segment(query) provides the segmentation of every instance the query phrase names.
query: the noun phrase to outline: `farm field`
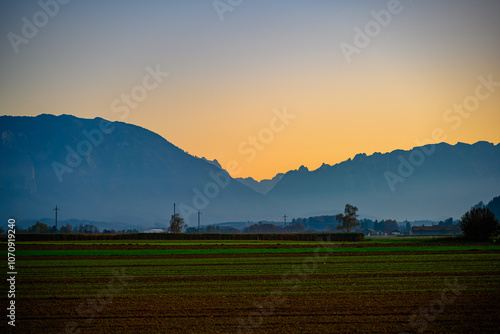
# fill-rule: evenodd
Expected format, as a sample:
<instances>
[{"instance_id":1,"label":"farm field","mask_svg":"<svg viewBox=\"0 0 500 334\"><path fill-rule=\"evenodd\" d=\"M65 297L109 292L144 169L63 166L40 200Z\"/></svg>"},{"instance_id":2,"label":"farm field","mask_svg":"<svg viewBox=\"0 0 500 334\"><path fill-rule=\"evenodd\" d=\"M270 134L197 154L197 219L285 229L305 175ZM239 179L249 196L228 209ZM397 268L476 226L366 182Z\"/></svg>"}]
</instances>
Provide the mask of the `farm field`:
<instances>
[{"instance_id":1,"label":"farm field","mask_svg":"<svg viewBox=\"0 0 500 334\"><path fill-rule=\"evenodd\" d=\"M450 333L497 332L500 327L500 246L492 244L439 243L431 239L393 239L389 241L342 242L252 241L131 241L18 242L16 253L16 326L14 333L351 333L446 332ZM2 295L2 309L8 300Z\"/></svg>"}]
</instances>

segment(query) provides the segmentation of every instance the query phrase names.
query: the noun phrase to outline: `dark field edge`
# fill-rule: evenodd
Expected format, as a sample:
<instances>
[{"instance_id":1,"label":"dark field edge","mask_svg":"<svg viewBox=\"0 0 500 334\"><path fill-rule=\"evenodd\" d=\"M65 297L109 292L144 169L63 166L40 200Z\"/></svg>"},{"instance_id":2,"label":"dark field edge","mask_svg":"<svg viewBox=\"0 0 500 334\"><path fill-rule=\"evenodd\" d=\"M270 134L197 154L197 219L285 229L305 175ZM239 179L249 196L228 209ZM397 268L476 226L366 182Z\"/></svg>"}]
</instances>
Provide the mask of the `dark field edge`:
<instances>
[{"instance_id":1,"label":"dark field edge","mask_svg":"<svg viewBox=\"0 0 500 334\"><path fill-rule=\"evenodd\" d=\"M243 240L270 241L268 240L285 241L364 241L364 234L360 233L311 233L265 234L201 234L195 233L191 234L181 233L129 233L125 234L16 234L16 241L62 241L85 240ZM4 233L0 238L1 242L6 240L6 236Z\"/></svg>"}]
</instances>

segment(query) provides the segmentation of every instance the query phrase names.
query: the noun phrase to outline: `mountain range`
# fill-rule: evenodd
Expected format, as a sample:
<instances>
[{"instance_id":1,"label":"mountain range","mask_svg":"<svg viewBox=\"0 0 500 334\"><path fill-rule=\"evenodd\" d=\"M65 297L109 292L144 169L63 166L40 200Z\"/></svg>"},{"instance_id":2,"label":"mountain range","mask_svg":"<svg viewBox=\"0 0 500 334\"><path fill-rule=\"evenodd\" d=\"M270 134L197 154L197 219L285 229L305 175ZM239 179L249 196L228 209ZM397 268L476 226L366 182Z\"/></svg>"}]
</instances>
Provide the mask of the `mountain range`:
<instances>
[{"instance_id":1,"label":"mountain range","mask_svg":"<svg viewBox=\"0 0 500 334\"><path fill-rule=\"evenodd\" d=\"M68 115L57 116L44 114L36 117L0 116L1 154L0 171L1 219L15 217L19 219L53 217L56 204L60 208L59 217L123 223L139 226L168 222L176 204L176 209L191 227L196 225L200 209L202 225L227 221L243 221L276 220L285 213L290 217L303 217L341 212L346 203L356 205L363 216L376 218L407 219L437 219L441 217L459 217L475 203L489 200L500 193L500 145L484 142L451 145L443 143L418 147L408 151L398 150L389 153L359 154L348 160L332 166L326 164L311 172L305 167L278 175L271 180L233 179L221 168L218 162L192 156L151 131L137 126L120 122L110 122L100 118L84 119Z\"/></svg>"},{"instance_id":2,"label":"mountain range","mask_svg":"<svg viewBox=\"0 0 500 334\"><path fill-rule=\"evenodd\" d=\"M14 117L4 116L0 118L0 131L2 138L0 168L1 172L0 187L2 216L13 216L21 218L53 217L55 205L60 208L59 217L122 222L138 225L169 221L173 211L173 203L177 204L176 209L190 225L197 223L197 211L202 211L203 222L216 222L234 217L242 217L249 220L265 219L265 213L271 213L273 208L272 201L230 178L228 174L212 164L188 154L153 132L137 126L118 122L108 122L102 119L83 119L68 115L56 116L44 114L36 117Z\"/></svg>"},{"instance_id":3,"label":"mountain range","mask_svg":"<svg viewBox=\"0 0 500 334\"><path fill-rule=\"evenodd\" d=\"M354 158L332 166L325 164L315 171L310 171L305 167L286 173L281 180L266 196L271 199L284 203L298 211L315 213L329 207L338 207L338 203L349 203L357 206L361 212L374 216L399 220L438 219L449 217L459 218L478 200L488 201L500 193L500 145L486 142L478 142L472 145L461 143L454 145L443 143L418 147L408 151L398 150L386 154L376 153L370 156L358 154Z\"/></svg>"},{"instance_id":4,"label":"mountain range","mask_svg":"<svg viewBox=\"0 0 500 334\"><path fill-rule=\"evenodd\" d=\"M265 179L260 181L256 181L256 180L250 177L244 178L237 178L235 179L250 188L259 193L266 195L270 190L274 188L277 183L282 179L285 174L283 173L279 173L276 175L271 179Z\"/></svg>"},{"instance_id":5,"label":"mountain range","mask_svg":"<svg viewBox=\"0 0 500 334\"><path fill-rule=\"evenodd\" d=\"M243 178L236 178L234 179L250 188L255 191L264 195L268 193L281 179L284 175L284 173L279 173L271 179L264 179L260 181L257 181L251 177ZM202 159L215 166L221 169L223 168L217 159L211 160L202 157Z\"/></svg>"}]
</instances>

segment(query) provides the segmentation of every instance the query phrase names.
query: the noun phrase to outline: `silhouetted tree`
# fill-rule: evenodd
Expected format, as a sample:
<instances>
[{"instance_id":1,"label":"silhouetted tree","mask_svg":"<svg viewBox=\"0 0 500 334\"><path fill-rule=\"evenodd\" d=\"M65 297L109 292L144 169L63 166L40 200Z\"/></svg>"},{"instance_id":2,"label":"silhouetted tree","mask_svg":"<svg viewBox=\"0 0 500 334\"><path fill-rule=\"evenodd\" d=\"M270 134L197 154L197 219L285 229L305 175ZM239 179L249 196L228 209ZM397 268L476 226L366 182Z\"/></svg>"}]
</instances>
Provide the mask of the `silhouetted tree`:
<instances>
[{"instance_id":1,"label":"silhouetted tree","mask_svg":"<svg viewBox=\"0 0 500 334\"><path fill-rule=\"evenodd\" d=\"M125 232L123 233L138 233L140 232L136 229L128 229L123 231Z\"/></svg>"},{"instance_id":2,"label":"silhouetted tree","mask_svg":"<svg viewBox=\"0 0 500 334\"><path fill-rule=\"evenodd\" d=\"M352 232L350 231L361 224L357 221L357 214L358 208L349 204L346 204L344 212L344 214L340 214L336 215L336 219L341 223L335 228L339 230L344 230L348 232Z\"/></svg>"},{"instance_id":3,"label":"silhouetted tree","mask_svg":"<svg viewBox=\"0 0 500 334\"><path fill-rule=\"evenodd\" d=\"M215 233L219 232L219 230L218 226L212 225L208 225L206 228L206 232L209 233Z\"/></svg>"},{"instance_id":4,"label":"silhouetted tree","mask_svg":"<svg viewBox=\"0 0 500 334\"><path fill-rule=\"evenodd\" d=\"M99 231L98 227L93 225L94 224L84 224L86 225L79 224L77 227L76 224L74 228L73 229L73 233L93 234L98 234L99 232Z\"/></svg>"},{"instance_id":5,"label":"silhouetted tree","mask_svg":"<svg viewBox=\"0 0 500 334\"><path fill-rule=\"evenodd\" d=\"M453 224L453 218L449 217L451 218L449 218L444 221L441 221L437 224L440 226L452 226Z\"/></svg>"},{"instance_id":6,"label":"silhouetted tree","mask_svg":"<svg viewBox=\"0 0 500 334\"><path fill-rule=\"evenodd\" d=\"M66 225L62 225L60 228L60 233L72 233L72 228L70 224L68 222Z\"/></svg>"},{"instance_id":7,"label":"silhouetted tree","mask_svg":"<svg viewBox=\"0 0 500 334\"><path fill-rule=\"evenodd\" d=\"M31 233L47 233L50 231L50 227L49 226L45 224L40 222L36 222L32 227L28 228L28 232Z\"/></svg>"},{"instance_id":8,"label":"silhouetted tree","mask_svg":"<svg viewBox=\"0 0 500 334\"><path fill-rule=\"evenodd\" d=\"M185 220L178 215L180 214L176 214L171 216L170 225L168 229L168 232L173 233L181 233L183 228L187 227L187 224L183 221Z\"/></svg>"},{"instance_id":9,"label":"silhouetted tree","mask_svg":"<svg viewBox=\"0 0 500 334\"><path fill-rule=\"evenodd\" d=\"M194 227L188 227L185 232L186 233L198 233L198 228Z\"/></svg>"},{"instance_id":10,"label":"silhouetted tree","mask_svg":"<svg viewBox=\"0 0 500 334\"><path fill-rule=\"evenodd\" d=\"M283 229L273 224L260 222L259 223L251 225L243 230L243 233L282 233Z\"/></svg>"},{"instance_id":11,"label":"silhouetted tree","mask_svg":"<svg viewBox=\"0 0 500 334\"><path fill-rule=\"evenodd\" d=\"M383 230L398 230L399 228L398 224L396 220L395 220L388 219L383 222Z\"/></svg>"},{"instance_id":12,"label":"silhouetted tree","mask_svg":"<svg viewBox=\"0 0 500 334\"><path fill-rule=\"evenodd\" d=\"M488 208L472 207L468 212L463 215L461 219L460 226L465 237L475 240L482 241L486 241L500 233L500 223L492 212Z\"/></svg>"},{"instance_id":13,"label":"silhouetted tree","mask_svg":"<svg viewBox=\"0 0 500 334\"><path fill-rule=\"evenodd\" d=\"M284 232L291 233L304 233L306 229L305 228L301 223L294 223L296 224L292 224L283 228Z\"/></svg>"}]
</instances>

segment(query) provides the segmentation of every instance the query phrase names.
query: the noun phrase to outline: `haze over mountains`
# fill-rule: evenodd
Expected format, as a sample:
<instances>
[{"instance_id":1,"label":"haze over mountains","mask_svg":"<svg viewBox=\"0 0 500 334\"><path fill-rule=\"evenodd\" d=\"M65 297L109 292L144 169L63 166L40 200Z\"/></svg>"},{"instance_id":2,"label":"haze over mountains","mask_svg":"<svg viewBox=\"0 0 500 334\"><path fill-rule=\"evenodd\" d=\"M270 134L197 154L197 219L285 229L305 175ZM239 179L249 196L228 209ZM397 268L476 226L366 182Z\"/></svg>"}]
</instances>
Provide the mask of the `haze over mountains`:
<instances>
[{"instance_id":1,"label":"haze over mountains","mask_svg":"<svg viewBox=\"0 0 500 334\"><path fill-rule=\"evenodd\" d=\"M250 188L255 191L264 195L268 193L282 178L284 175L284 173L279 173L271 179L264 179L260 181L257 181L251 177L243 178L236 178L234 179ZM202 157L202 159L221 169L223 168L217 160L218 159L210 160Z\"/></svg>"},{"instance_id":2,"label":"haze over mountains","mask_svg":"<svg viewBox=\"0 0 500 334\"><path fill-rule=\"evenodd\" d=\"M41 115L37 117L1 117L0 124L2 136L0 193L2 197L1 211L3 216L14 216L22 218L52 217L55 205L61 208L60 217L125 222L133 224L142 224L154 222L168 222L173 212L173 202L177 203L177 211L192 223L196 221L197 209L203 210L203 222L214 222L239 217L250 220L266 219L263 214L271 212L271 201L232 179L218 168L181 150L153 132L133 125L118 122L101 124L102 119L82 119L66 115L61 116Z\"/></svg>"},{"instance_id":3,"label":"haze over mountains","mask_svg":"<svg viewBox=\"0 0 500 334\"><path fill-rule=\"evenodd\" d=\"M284 175L283 173L279 173L271 179L266 179L259 181L257 181L250 177L244 178L237 178L235 179L257 192L265 195L266 194L275 187L276 184L281 180Z\"/></svg>"},{"instance_id":4,"label":"haze over mountains","mask_svg":"<svg viewBox=\"0 0 500 334\"><path fill-rule=\"evenodd\" d=\"M173 211L173 202L177 203L177 209L192 227L196 224L198 208L202 212L201 221L205 224L227 221L276 220L285 213L290 217L303 217L340 212L347 202L359 207L360 214L376 218L409 219L433 219L452 216L457 219L474 204L480 201L487 201L500 194L500 146L485 142L451 145L443 143L414 149L367 156L360 153L353 159L331 166L325 164L314 172L303 167L260 183L252 179L234 180L214 163L190 155L153 132L137 126L119 122L110 123L101 119L83 119L72 116L41 115L36 117L0 117L1 146L0 187L2 219L13 216L19 219L51 217L56 204L61 208L60 217L122 222L137 225L168 222Z\"/></svg>"},{"instance_id":5,"label":"haze over mountains","mask_svg":"<svg viewBox=\"0 0 500 334\"><path fill-rule=\"evenodd\" d=\"M445 143L416 148L410 151L397 150L386 154L376 153L370 156L359 154L352 159L333 166L324 165L313 172L304 167L286 173L282 180L266 195L270 199L286 203L300 212L307 210L314 212L320 211L331 203L350 203L358 206L363 213L378 217L402 220L435 219L450 216L458 219L474 203L483 198L488 201L500 193L500 146L485 142L479 142L472 145L460 143L453 146Z\"/></svg>"}]
</instances>

